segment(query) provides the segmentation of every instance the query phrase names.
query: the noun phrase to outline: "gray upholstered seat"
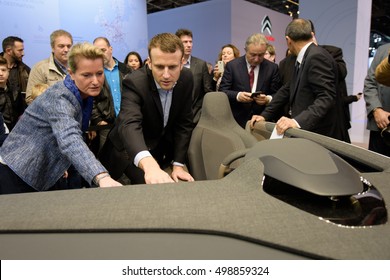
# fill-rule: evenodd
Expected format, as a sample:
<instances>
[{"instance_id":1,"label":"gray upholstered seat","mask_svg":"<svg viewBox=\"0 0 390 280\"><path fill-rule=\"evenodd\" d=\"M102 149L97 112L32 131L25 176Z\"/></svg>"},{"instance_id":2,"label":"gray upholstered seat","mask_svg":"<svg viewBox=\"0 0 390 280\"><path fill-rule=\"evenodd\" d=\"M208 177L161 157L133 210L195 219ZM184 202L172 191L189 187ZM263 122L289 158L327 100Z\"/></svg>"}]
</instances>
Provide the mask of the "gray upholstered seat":
<instances>
[{"instance_id":1,"label":"gray upholstered seat","mask_svg":"<svg viewBox=\"0 0 390 280\"><path fill-rule=\"evenodd\" d=\"M258 140L248 131L239 126L232 114L228 98L226 94L222 92L209 92L204 97L201 116L199 121L192 134L191 140L188 152L189 162L189 169L195 180L209 180L218 178L218 170L221 163L226 156L235 151L252 147Z\"/></svg>"}]
</instances>

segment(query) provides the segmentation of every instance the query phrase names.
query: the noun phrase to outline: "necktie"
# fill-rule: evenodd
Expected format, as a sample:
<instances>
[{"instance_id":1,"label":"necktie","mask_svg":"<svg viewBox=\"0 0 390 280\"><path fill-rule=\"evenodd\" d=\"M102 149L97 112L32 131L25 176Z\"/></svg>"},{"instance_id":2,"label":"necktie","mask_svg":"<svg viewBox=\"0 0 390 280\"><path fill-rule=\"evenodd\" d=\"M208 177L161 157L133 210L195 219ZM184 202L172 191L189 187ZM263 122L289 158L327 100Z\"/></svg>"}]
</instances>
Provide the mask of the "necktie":
<instances>
[{"instance_id":1,"label":"necktie","mask_svg":"<svg viewBox=\"0 0 390 280\"><path fill-rule=\"evenodd\" d=\"M300 63L297 61L296 60L295 67L295 77L299 76L298 75L299 70L300 66Z\"/></svg>"},{"instance_id":2,"label":"necktie","mask_svg":"<svg viewBox=\"0 0 390 280\"><path fill-rule=\"evenodd\" d=\"M250 92L251 90L252 92L252 88L254 81L254 70L255 66L251 66L251 68L249 74Z\"/></svg>"}]
</instances>

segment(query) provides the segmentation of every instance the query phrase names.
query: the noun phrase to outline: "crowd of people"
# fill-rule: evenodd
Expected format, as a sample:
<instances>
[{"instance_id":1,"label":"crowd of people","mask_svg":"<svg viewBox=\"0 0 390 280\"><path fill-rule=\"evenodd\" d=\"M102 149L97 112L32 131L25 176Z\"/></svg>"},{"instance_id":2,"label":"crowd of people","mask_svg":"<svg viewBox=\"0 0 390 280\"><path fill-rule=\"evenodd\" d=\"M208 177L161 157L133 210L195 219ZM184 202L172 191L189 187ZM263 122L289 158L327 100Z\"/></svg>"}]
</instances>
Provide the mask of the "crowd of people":
<instances>
[{"instance_id":1,"label":"crowd of people","mask_svg":"<svg viewBox=\"0 0 390 280\"><path fill-rule=\"evenodd\" d=\"M360 99L361 94L348 95L345 83L347 72L341 49L335 46L319 45L315 37L314 25L310 20L296 19L287 24L285 35L288 52L278 65L275 61L276 51L263 34L258 33L249 35L245 43L245 53L241 56L237 47L231 44L222 45L214 65L192 55L193 37L191 30L179 29L174 33L161 33L153 37L148 44L148 58L143 61L138 52L130 51L122 64L113 55L114 51L107 37L97 37L90 43L73 44L72 34L64 30L56 30L50 35L51 55L30 68L23 63L24 43L21 38L10 36L4 39L0 58L0 194L79 188L86 186L109 187L119 186L123 183L148 184L194 180L186 167L188 147L193 129L199 121L204 94L219 90L227 94L234 119L243 127L262 121L274 121L279 135L291 128L301 128L350 143L348 132L350 127L349 104ZM363 92L365 97L370 135L369 149L390 156L390 149L381 138L381 131L388 126L390 111L390 91L386 84L389 80L389 44L380 47L368 72Z\"/></svg>"}]
</instances>

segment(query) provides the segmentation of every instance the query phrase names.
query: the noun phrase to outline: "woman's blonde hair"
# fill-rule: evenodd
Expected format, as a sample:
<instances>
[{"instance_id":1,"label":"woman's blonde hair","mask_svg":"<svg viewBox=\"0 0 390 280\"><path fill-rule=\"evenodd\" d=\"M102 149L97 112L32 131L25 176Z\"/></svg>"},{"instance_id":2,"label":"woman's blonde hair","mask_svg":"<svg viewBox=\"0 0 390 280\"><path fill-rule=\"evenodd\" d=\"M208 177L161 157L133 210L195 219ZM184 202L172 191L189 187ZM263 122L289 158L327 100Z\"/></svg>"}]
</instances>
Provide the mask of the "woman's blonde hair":
<instances>
[{"instance_id":1,"label":"woman's blonde hair","mask_svg":"<svg viewBox=\"0 0 390 280\"><path fill-rule=\"evenodd\" d=\"M73 46L70 51L68 55L68 65L70 69L73 73L75 73L77 69L77 64L80 58L85 58L94 60L95 59L102 59L102 63L104 63L104 55L103 51L99 48L89 43L78 43Z\"/></svg>"}]
</instances>

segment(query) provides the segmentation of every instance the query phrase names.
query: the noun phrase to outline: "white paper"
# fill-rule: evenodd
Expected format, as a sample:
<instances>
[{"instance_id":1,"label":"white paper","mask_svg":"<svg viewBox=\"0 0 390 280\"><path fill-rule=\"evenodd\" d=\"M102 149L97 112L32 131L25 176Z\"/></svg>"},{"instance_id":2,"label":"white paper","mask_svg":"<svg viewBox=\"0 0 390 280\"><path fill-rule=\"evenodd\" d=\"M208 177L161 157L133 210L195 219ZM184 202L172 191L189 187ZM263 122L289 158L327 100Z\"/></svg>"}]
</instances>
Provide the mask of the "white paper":
<instances>
[{"instance_id":1,"label":"white paper","mask_svg":"<svg viewBox=\"0 0 390 280\"><path fill-rule=\"evenodd\" d=\"M280 135L277 133L276 128L276 124L275 126L270 137L270 139L282 139L284 135L284 133Z\"/></svg>"}]
</instances>

